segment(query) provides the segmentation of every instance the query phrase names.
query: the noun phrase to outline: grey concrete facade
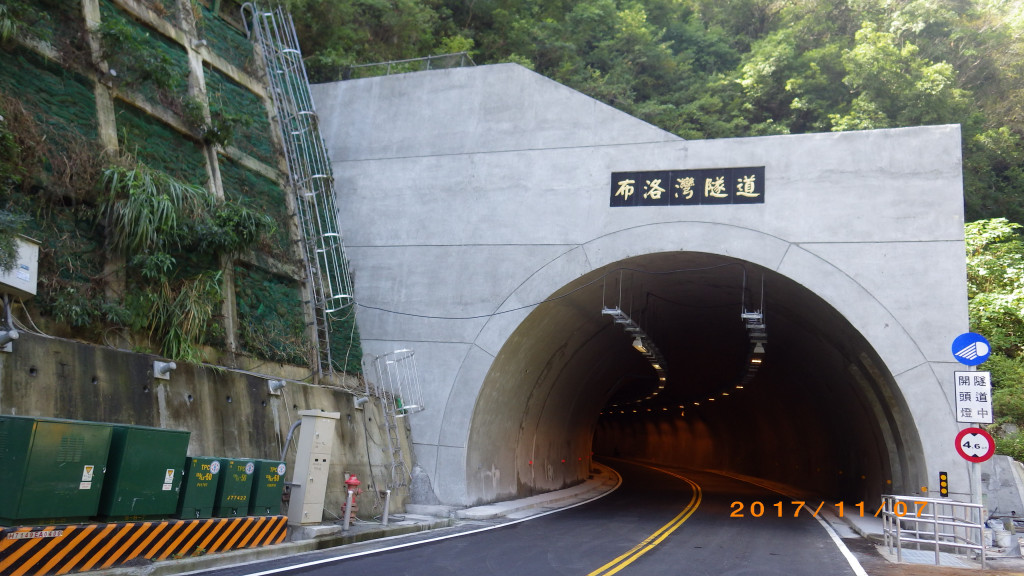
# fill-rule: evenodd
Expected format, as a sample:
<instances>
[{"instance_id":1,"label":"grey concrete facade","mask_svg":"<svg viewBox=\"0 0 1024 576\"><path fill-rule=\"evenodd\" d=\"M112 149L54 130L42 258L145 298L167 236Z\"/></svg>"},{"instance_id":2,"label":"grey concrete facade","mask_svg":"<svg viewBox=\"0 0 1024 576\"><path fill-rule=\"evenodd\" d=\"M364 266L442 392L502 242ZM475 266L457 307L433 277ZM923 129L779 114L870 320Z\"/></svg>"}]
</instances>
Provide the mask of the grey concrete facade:
<instances>
[{"instance_id":1,"label":"grey concrete facade","mask_svg":"<svg viewBox=\"0 0 1024 576\"><path fill-rule=\"evenodd\" d=\"M951 445L959 427L953 414L951 340L968 329L960 130L955 126L687 142L513 64L354 80L312 87L338 186L342 226L354 274L360 332L368 355L415 348L426 410L411 416L415 455L443 504L469 505L555 489L586 479L596 431L617 430L600 442L618 451L629 436L643 457L725 469L797 483L844 499L887 492L919 493L940 470L950 471L955 495L968 495L969 469ZM600 313L619 281L644 313L658 316L648 331L666 334L661 345L683 389L731 369L704 340L735 341L741 301L763 277L770 339L764 386L726 412L688 406L676 423L646 427L600 423L602 409L622 392L627 374L641 369L625 336ZM764 165L766 197L762 205L609 207L611 172ZM643 293L689 297L693 310L659 314L656 306L641 307ZM621 280L624 267L636 278Z\"/></svg>"}]
</instances>

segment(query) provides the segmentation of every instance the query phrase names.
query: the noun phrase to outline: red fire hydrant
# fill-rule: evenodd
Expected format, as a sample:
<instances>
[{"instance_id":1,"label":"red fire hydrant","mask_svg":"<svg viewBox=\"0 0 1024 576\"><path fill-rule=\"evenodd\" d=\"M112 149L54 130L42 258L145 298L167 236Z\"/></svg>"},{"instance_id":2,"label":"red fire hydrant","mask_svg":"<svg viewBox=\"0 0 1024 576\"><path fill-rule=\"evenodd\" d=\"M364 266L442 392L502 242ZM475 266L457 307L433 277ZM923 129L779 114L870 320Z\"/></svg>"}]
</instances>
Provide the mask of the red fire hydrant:
<instances>
[{"instance_id":1,"label":"red fire hydrant","mask_svg":"<svg viewBox=\"0 0 1024 576\"><path fill-rule=\"evenodd\" d=\"M358 509L358 505L355 499L355 497L362 493L360 486L361 482L355 474L351 474L345 479L346 491L346 507L351 503L350 516L356 516ZM344 507L341 512L345 512ZM351 492L351 496L347 495Z\"/></svg>"}]
</instances>

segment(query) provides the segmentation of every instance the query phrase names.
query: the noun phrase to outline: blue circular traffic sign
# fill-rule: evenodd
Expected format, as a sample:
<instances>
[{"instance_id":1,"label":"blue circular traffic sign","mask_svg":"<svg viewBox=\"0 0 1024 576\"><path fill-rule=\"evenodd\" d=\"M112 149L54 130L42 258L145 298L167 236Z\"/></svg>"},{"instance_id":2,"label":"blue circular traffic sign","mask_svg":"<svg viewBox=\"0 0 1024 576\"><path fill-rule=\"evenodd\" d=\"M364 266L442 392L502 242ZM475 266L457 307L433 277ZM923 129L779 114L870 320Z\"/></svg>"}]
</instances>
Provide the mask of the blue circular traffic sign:
<instances>
[{"instance_id":1,"label":"blue circular traffic sign","mask_svg":"<svg viewBox=\"0 0 1024 576\"><path fill-rule=\"evenodd\" d=\"M969 332L960 335L953 341L951 349L954 357L958 362L970 366L976 366L986 361L989 357L991 350L990 345L986 338L977 333Z\"/></svg>"}]
</instances>

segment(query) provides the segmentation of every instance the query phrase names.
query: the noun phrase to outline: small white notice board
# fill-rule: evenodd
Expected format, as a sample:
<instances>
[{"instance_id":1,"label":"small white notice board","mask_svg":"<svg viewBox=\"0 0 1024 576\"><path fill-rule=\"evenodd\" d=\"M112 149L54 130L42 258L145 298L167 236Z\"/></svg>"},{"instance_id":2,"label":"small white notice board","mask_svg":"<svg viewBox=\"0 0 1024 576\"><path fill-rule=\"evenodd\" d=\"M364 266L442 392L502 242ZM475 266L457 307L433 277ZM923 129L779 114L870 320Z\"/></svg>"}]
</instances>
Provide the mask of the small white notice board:
<instances>
[{"instance_id":1,"label":"small white notice board","mask_svg":"<svg viewBox=\"0 0 1024 576\"><path fill-rule=\"evenodd\" d=\"M990 372L972 371L959 372L954 372L955 380L955 402L957 422L966 423L993 423L991 395L991 377Z\"/></svg>"}]
</instances>

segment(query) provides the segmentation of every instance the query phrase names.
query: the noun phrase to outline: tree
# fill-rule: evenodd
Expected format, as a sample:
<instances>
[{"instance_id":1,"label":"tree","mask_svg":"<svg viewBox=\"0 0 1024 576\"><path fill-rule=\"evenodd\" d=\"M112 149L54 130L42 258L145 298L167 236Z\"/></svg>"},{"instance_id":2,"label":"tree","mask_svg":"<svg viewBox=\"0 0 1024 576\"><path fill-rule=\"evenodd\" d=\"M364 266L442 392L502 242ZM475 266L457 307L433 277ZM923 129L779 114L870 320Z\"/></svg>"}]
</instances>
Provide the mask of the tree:
<instances>
[{"instance_id":1,"label":"tree","mask_svg":"<svg viewBox=\"0 0 1024 576\"><path fill-rule=\"evenodd\" d=\"M903 42L893 33L880 31L875 23L867 22L856 34L854 47L844 53L842 60L847 72L844 83L857 94L846 114L832 114L834 130L852 130L955 122L964 117L968 107L967 95L955 86L952 66L944 62L933 62L921 56L918 47L908 42Z\"/></svg>"},{"instance_id":2,"label":"tree","mask_svg":"<svg viewBox=\"0 0 1024 576\"><path fill-rule=\"evenodd\" d=\"M1024 242L1018 233L1024 227L1001 218L969 222L965 227L965 242L967 250L967 270L969 306L972 330L986 336L992 345L992 353L985 367L992 373L993 386L993 406L1003 433L997 435L997 451L1024 460L1024 380Z\"/></svg>"},{"instance_id":3,"label":"tree","mask_svg":"<svg viewBox=\"0 0 1024 576\"><path fill-rule=\"evenodd\" d=\"M965 244L967 249L968 279L968 295L972 326L975 331L986 335L993 347L994 351L1011 358L1024 355L1024 242L1018 233L1024 226L1010 222L1004 217L968 223L965 227Z\"/></svg>"},{"instance_id":4,"label":"tree","mask_svg":"<svg viewBox=\"0 0 1024 576\"><path fill-rule=\"evenodd\" d=\"M406 59L427 55L441 38L436 35L441 22L438 12L427 2L420 0L356 0L341 2L327 2L320 0L283 0L283 4L292 14L306 59L306 65L312 81L338 80L345 68L354 64Z\"/></svg>"}]
</instances>

